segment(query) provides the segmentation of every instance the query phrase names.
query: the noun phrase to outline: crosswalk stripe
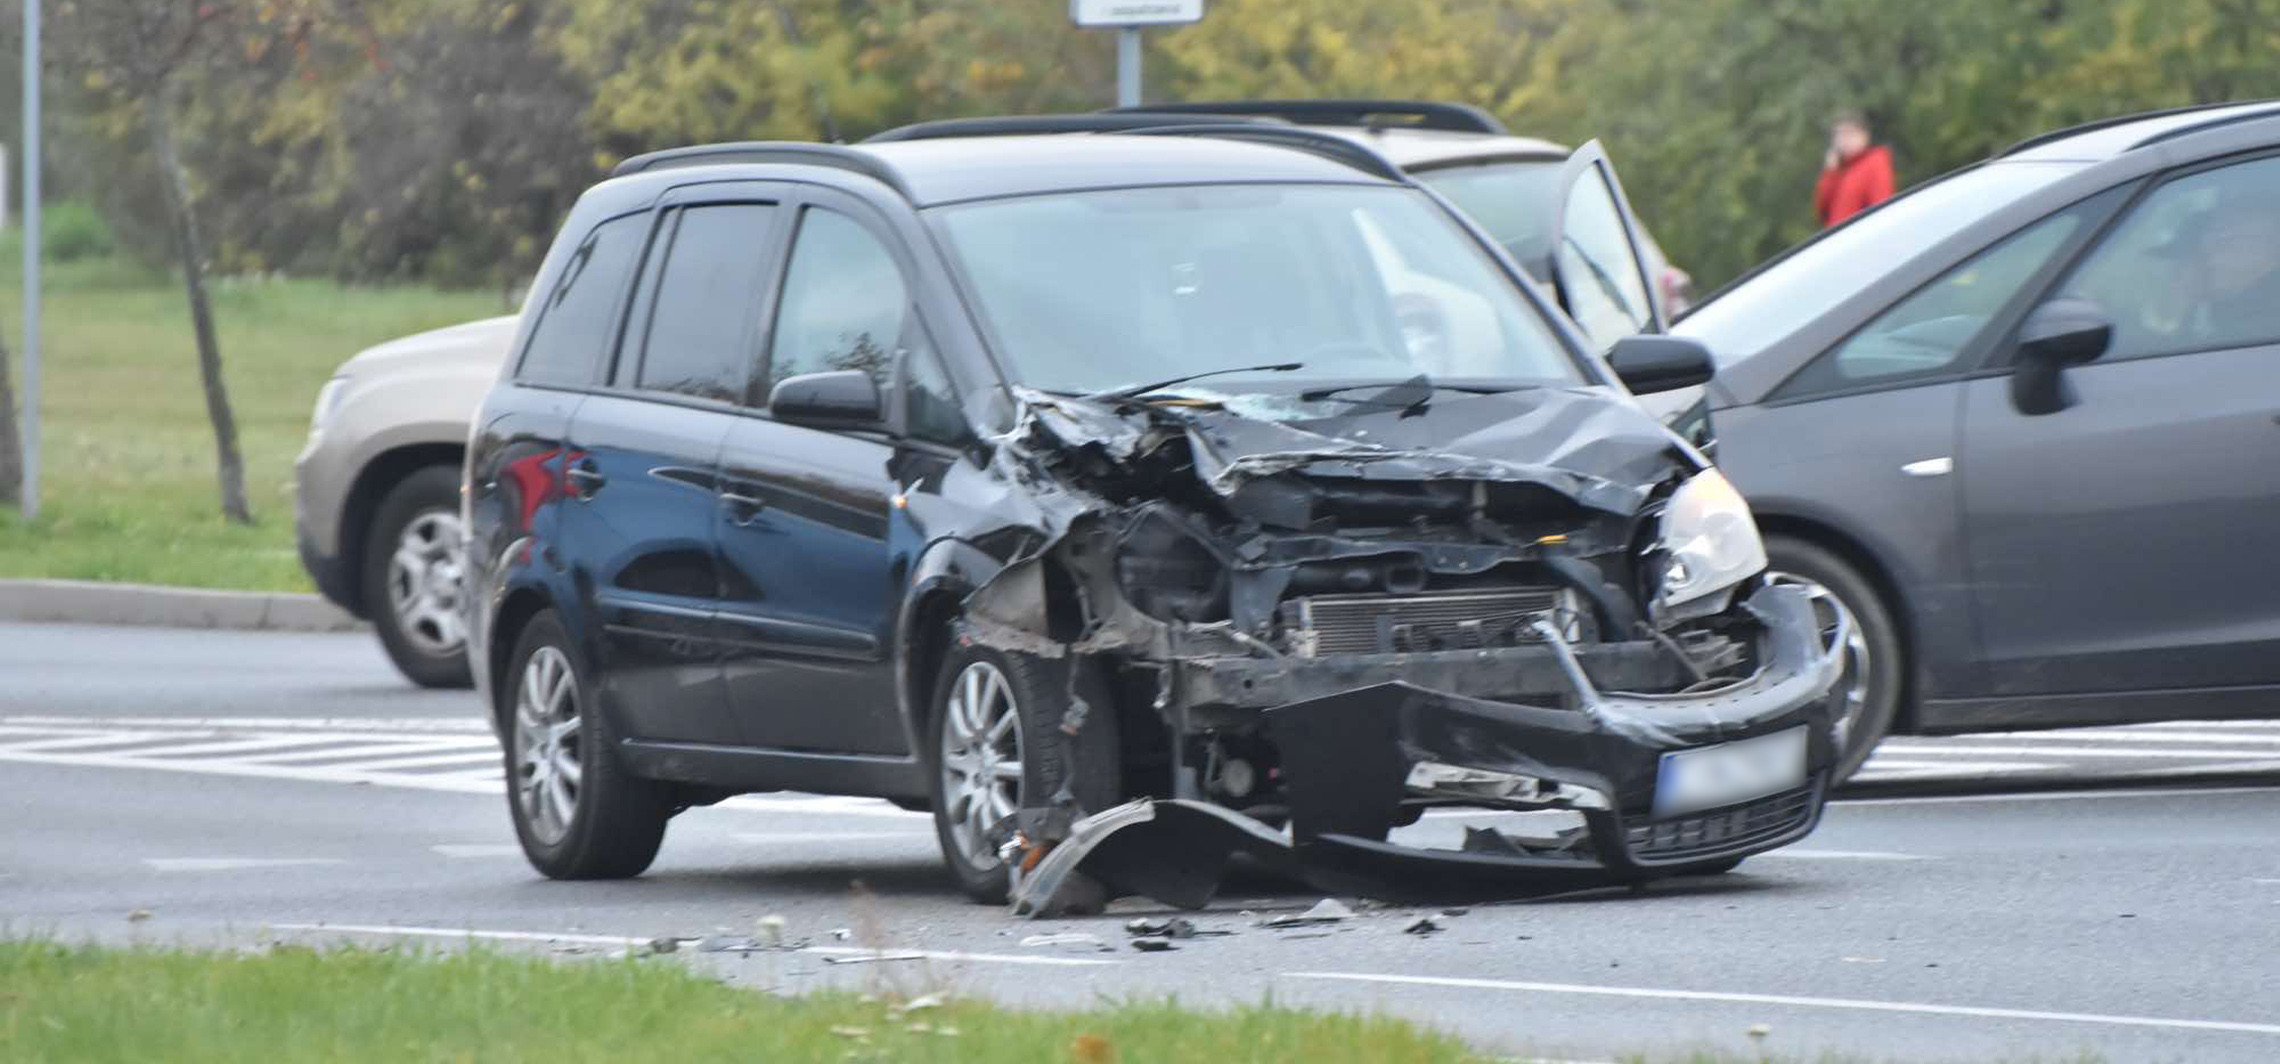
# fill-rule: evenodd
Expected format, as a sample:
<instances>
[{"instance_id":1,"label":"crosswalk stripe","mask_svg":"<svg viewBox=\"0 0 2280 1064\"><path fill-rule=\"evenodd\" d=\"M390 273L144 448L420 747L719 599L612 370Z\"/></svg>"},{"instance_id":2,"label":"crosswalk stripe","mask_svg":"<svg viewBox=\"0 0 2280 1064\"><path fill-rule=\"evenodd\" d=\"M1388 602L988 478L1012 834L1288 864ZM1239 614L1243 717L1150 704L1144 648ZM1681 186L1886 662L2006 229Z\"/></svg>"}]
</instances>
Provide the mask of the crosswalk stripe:
<instances>
[{"instance_id":1,"label":"crosswalk stripe","mask_svg":"<svg viewBox=\"0 0 2280 1064\"><path fill-rule=\"evenodd\" d=\"M33 752L137 746L173 737L158 733L140 732L114 732L99 734L79 734L7 744L9 749Z\"/></svg>"},{"instance_id":2,"label":"crosswalk stripe","mask_svg":"<svg viewBox=\"0 0 2280 1064\"><path fill-rule=\"evenodd\" d=\"M487 749L474 749L356 764L357 770L365 772L389 772L443 765L466 764L482 764L495 766L501 755L499 750L494 746Z\"/></svg>"},{"instance_id":3,"label":"crosswalk stripe","mask_svg":"<svg viewBox=\"0 0 2280 1064\"><path fill-rule=\"evenodd\" d=\"M2264 757L2267 752L2260 750L2232 750L2216 749L2182 750L2158 748L2136 749L2118 749L2111 747L2089 746L2073 747L2051 743L2008 746L1976 745L1954 752L1960 757L1980 755L2027 756L2047 756L2057 758L2170 759L2188 759L2197 760ZM1909 753L1923 752L1925 747L1902 748Z\"/></svg>"},{"instance_id":4,"label":"crosswalk stripe","mask_svg":"<svg viewBox=\"0 0 2280 1064\"><path fill-rule=\"evenodd\" d=\"M463 750L473 748L467 742L428 740L402 740L378 743L342 745L324 749L304 750L271 756L267 755L242 759L255 764L286 764L352 760L361 757L431 753L446 749ZM334 767L355 767L343 764Z\"/></svg>"},{"instance_id":5,"label":"crosswalk stripe","mask_svg":"<svg viewBox=\"0 0 2280 1064\"><path fill-rule=\"evenodd\" d=\"M338 742L334 737L321 735L289 735L235 739L160 748L151 751L154 756L189 757L259 752L269 750L278 750Z\"/></svg>"},{"instance_id":6,"label":"crosswalk stripe","mask_svg":"<svg viewBox=\"0 0 2280 1064\"><path fill-rule=\"evenodd\" d=\"M2069 729L2060 731L2010 732L1949 736L1934 740L1915 738L1894 738L1889 743L1904 748L1932 748L1949 745L1972 745L1989 742L2013 742L2057 738L2070 742L2179 744L2196 743L2235 743L2255 745L2280 745L2280 733L2270 734L2231 733L2169 730L2159 732L2099 729Z\"/></svg>"}]
</instances>

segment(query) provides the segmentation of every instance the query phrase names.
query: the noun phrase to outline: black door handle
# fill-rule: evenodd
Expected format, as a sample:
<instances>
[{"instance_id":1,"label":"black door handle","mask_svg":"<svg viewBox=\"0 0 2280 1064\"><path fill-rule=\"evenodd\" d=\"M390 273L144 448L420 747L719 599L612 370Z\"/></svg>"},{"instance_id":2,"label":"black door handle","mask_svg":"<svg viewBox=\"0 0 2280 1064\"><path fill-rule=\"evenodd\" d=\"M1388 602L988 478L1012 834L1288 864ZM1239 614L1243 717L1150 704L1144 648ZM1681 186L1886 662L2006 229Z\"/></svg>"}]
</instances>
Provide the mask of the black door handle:
<instances>
[{"instance_id":1,"label":"black door handle","mask_svg":"<svg viewBox=\"0 0 2280 1064\"><path fill-rule=\"evenodd\" d=\"M565 473L571 493L581 499L589 498L607 483L607 477L596 470L590 462L581 462L568 468Z\"/></svg>"},{"instance_id":2,"label":"black door handle","mask_svg":"<svg viewBox=\"0 0 2280 1064\"><path fill-rule=\"evenodd\" d=\"M731 491L722 491L719 496L728 509L731 521L739 525L750 524L766 507L766 501L762 498Z\"/></svg>"}]
</instances>

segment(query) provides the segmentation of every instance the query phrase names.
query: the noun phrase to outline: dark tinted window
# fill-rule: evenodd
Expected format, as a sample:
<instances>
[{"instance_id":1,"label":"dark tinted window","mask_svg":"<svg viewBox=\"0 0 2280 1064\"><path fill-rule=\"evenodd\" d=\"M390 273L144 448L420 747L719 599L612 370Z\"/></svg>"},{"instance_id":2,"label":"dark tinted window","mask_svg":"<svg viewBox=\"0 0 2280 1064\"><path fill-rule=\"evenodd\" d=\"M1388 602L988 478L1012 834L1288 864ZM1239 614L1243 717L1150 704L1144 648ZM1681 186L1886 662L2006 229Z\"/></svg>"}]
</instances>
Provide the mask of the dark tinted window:
<instances>
[{"instance_id":1,"label":"dark tinted window","mask_svg":"<svg viewBox=\"0 0 2280 1064\"><path fill-rule=\"evenodd\" d=\"M601 356L614 336L619 297L624 293L626 279L642 247L649 216L645 213L618 217L597 225L570 257L539 304L532 310L539 315L517 376L533 383L581 385L594 382Z\"/></svg>"},{"instance_id":2,"label":"dark tinted window","mask_svg":"<svg viewBox=\"0 0 2280 1064\"><path fill-rule=\"evenodd\" d=\"M792 252L773 340L766 394L778 382L791 376L834 370L863 370L871 373L885 393L909 303L906 286L889 250L868 230L845 216L813 207L805 213Z\"/></svg>"},{"instance_id":3,"label":"dark tinted window","mask_svg":"<svg viewBox=\"0 0 2280 1064\"><path fill-rule=\"evenodd\" d=\"M2065 294L2088 298L2100 304L2114 321L2113 341L2103 358L2112 360L2280 343L2280 158L2265 158L2193 174L2161 185L2136 206L2063 286Z\"/></svg>"},{"instance_id":4,"label":"dark tinted window","mask_svg":"<svg viewBox=\"0 0 2280 1064\"><path fill-rule=\"evenodd\" d=\"M754 359L753 327L765 277L774 207L762 204L720 204L688 207L676 213L669 242L661 239L664 258L657 291L649 316L638 387L727 402L743 402Z\"/></svg>"}]
</instances>

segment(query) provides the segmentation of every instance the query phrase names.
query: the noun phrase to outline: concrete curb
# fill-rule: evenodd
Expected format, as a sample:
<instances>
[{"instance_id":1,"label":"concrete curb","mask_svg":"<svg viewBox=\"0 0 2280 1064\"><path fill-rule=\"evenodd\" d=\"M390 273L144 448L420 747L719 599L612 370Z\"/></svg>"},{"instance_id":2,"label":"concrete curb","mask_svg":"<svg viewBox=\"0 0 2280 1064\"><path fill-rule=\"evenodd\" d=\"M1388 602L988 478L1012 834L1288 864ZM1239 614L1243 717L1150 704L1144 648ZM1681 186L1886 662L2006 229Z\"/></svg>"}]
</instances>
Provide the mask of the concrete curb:
<instances>
[{"instance_id":1,"label":"concrete curb","mask_svg":"<svg viewBox=\"0 0 2280 1064\"><path fill-rule=\"evenodd\" d=\"M0 621L53 622L198 628L331 632L361 630L365 624L318 595L215 590L71 580L0 580Z\"/></svg>"}]
</instances>

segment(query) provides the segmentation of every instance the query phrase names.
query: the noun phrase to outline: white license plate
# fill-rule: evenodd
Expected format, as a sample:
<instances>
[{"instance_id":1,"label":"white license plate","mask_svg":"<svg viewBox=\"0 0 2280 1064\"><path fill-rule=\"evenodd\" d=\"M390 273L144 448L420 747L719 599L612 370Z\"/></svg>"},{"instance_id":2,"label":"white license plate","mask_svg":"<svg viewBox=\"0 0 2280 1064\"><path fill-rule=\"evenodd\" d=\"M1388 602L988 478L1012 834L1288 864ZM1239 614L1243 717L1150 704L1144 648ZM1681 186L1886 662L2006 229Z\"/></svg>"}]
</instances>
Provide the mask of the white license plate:
<instances>
[{"instance_id":1,"label":"white license plate","mask_svg":"<svg viewBox=\"0 0 2280 1064\"><path fill-rule=\"evenodd\" d=\"M1806 776L1807 729L1801 726L1778 733L1711 746L1666 753L1661 757L1652 815L1658 819L1747 801L1802 786Z\"/></svg>"}]
</instances>

